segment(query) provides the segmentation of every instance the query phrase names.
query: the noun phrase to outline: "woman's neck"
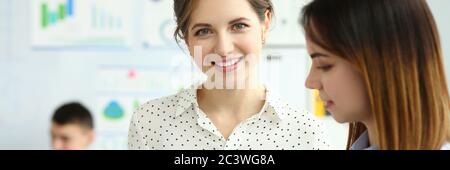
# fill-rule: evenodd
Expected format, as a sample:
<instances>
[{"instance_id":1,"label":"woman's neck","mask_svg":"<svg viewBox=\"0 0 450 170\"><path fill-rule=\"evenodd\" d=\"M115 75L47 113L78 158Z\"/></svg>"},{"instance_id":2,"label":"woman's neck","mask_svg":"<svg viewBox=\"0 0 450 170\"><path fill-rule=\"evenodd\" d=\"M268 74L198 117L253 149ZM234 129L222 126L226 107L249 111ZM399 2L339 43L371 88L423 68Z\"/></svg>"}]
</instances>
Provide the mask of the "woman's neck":
<instances>
[{"instance_id":1,"label":"woman's neck","mask_svg":"<svg viewBox=\"0 0 450 170\"><path fill-rule=\"evenodd\" d=\"M206 113L232 113L239 117L247 117L254 114L258 113L262 108L265 102L265 89L262 85L257 88L247 89L214 89L210 90L202 88L197 91L197 96L199 107Z\"/></svg>"}]
</instances>

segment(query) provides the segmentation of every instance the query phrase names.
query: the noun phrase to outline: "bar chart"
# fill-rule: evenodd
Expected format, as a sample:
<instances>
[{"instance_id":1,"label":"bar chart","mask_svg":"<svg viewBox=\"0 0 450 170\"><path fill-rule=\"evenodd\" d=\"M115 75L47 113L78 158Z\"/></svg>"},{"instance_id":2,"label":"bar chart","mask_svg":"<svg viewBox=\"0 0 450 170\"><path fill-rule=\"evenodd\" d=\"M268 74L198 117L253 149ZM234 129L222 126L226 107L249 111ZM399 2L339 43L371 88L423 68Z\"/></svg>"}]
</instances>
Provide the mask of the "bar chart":
<instances>
[{"instance_id":1,"label":"bar chart","mask_svg":"<svg viewBox=\"0 0 450 170\"><path fill-rule=\"evenodd\" d=\"M63 22L65 18L69 17L73 17L74 13L74 4L73 0L68 0L63 4L59 4L57 5L57 9L53 11L49 8L49 4L45 2L41 4L41 24L42 28L46 28L57 23L58 22Z\"/></svg>"},{"instance_id":2,"label":"bar chart","mask_svg":"<svg viewBox=\"0 0 450 170\"><path fill-rule=\"evenodd\" d=\"M32 8L32 22L33 26L32 35L32 47L57 48L86 47L130 47L132 39L132 14L133 2L116 0L92 0L88 1L84 0L35 0L30 3Z\"/></svg>"},{"instance_id":3,"label":"bar chart","mask_svg":"<svg viewBox=\"0 0 450 170\"><path fill-rule=\"evenodd\" d=\"M92 29L101 30L119 30L123 28L123 19L119 17L114 16L110 14L109 14L107 10L103 8L95 6L93 6L91 10L91 27Z\"/></svg>"}]
</instances>

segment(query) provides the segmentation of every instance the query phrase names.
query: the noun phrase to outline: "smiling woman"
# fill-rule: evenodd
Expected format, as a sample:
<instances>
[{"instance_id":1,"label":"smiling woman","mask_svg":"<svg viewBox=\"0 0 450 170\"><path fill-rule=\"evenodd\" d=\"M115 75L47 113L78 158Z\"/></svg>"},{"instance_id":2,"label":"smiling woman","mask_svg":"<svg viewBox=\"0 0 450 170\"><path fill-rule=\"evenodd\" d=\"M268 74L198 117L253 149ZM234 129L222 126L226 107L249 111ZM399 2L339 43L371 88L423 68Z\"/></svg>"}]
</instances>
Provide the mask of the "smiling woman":
<instances>
[{"instance_id":1,"label":"smiling woman","mask_svg":"<svg viewBox=\"0 0 450 170\"><path fill-rule=\"evenodd\" d=\"M309 113L281 101L278 96L256 80L255 68L259 61L263 45L267 36L273 13L272 2L267 0L174 0L174 8L178 26L175 33L175 38L184 40L191 55L200 69L208 76L208 80L198 87L182 91L175 95L151 101L141 106L133 116L129 133L129 149L135 149L268 149L327 149L328 145L319 122Z\"/></svg>"}]
</instances>

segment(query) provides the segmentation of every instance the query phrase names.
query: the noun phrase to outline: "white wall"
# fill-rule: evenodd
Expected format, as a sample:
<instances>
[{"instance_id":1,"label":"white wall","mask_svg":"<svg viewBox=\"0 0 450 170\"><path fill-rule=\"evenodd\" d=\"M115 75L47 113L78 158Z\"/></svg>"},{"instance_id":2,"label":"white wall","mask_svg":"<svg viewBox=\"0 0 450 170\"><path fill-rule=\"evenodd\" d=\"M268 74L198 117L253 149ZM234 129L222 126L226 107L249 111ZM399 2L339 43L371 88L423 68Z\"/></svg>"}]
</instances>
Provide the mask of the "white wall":
<instances>
[{"instance_id":1,"label":"white wall","mask_svg":"<svg viewBox=\"0 0 450 170\"><path fill-rule=\"evenodd\" d=\"M443 49L445 66L447 79L447 83L450 89L450 35L450 22L448 18L450 17L450 1L446 0L428 0L428 3L433 13L437 23L441 38L442 48Z\"/></svg>"}]
</instances>

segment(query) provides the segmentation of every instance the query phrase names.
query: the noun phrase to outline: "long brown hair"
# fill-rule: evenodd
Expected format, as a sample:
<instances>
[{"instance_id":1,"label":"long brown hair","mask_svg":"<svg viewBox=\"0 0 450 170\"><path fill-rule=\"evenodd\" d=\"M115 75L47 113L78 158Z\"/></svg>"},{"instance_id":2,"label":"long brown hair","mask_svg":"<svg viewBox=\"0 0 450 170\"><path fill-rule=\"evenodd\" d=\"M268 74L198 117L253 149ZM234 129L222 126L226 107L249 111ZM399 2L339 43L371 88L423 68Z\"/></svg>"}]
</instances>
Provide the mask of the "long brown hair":
<instances>
[{"instance_id":1,"label":"long brown hair","mask_svg":"<svg viewBox=\"0 0 450 170\"><path fill-rule=\"evenodd\" d=\"M376 134L379 149L439 149L449 138L449 94L444 71L440 41L434 18L425 0L315 0L303 8L301 23L305 30L306 36L325 49L350 62L358 69L364 79L371 106L370 110L375 122ZM347 147L351 146L366 128L362 123L358 122L350 123Z\"/></svg>"}]
</instances>

